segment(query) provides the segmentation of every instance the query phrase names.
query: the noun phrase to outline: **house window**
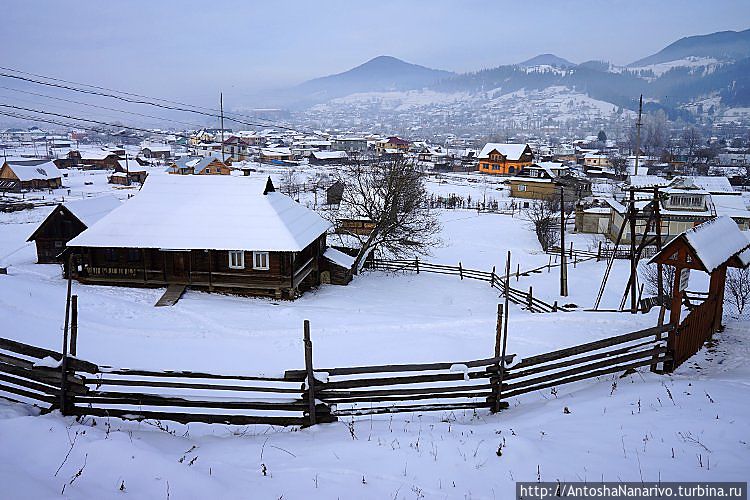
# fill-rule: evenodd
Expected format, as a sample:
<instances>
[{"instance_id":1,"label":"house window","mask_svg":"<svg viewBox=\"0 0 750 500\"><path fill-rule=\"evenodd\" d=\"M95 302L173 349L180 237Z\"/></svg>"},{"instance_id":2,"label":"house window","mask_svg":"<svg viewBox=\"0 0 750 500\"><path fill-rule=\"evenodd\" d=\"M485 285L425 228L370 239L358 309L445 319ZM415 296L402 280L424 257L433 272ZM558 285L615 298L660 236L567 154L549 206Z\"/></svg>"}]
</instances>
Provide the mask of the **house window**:
<instances>
[{"instance_id":1,"label":"house window","mask_svg":"<svg viewBox=\"0 0 750 500\"><path fill-rule=\"evenodd\" d=\"M519 184L518 187L518 191L523 192L527 191L527 186L524 184Z\"/></svg>"},{"instance_id":2,"label":"house window","mask_svg":"<svg viewBox=\"0 0 750 500\"><path fill-rule=\"evenodd\" d=\"M140 259L140 250L136 248L130 248L128 249L127 258L128 262L138 262Z\"/></svg>"},{"instance_id":3,"label":"house window","mask_svg":"<svg viewBox=\"0 0 750 500\"><path fill-rule=\"evenodd\" d=\"M117 261L117 254L115 249L109 248L105 248L104 251L104 256L106 261L109 262L113 262Z\"/></svg>"},{"instance_id":4,"label":"house window","mask_svg":"<svg viewBox=\"0 0 750 500\"><path fill-rule=\"evenodd\" d=\"M253 269L260 270L269 270L269 252L253 252Z\"/></svg>"},{"instance_id":5,"label":"house window","mask_svg":"<svg viewBox=\"0 0 750 500\"><path fill-rule=\"evenodd\" d=\"M244 256L244 251L229 251L229 268L234 269L245 269Z\"/></svg>"}]
</instances>

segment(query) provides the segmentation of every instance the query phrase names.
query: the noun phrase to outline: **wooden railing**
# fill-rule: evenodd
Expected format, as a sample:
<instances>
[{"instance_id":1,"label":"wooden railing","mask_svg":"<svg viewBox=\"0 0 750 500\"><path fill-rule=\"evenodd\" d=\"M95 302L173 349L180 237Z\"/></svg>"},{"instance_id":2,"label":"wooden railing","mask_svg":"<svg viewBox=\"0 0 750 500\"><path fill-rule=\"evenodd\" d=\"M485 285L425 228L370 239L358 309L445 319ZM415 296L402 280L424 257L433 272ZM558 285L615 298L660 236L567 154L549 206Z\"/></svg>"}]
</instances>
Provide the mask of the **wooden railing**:
<instances>
[{"instance_id":1,"label":"wooden railing","mask_svg":"<svg viewBox=\"0 0 750 500\"><path fill-rule=\"evenodd\" d=\"M670 325L651 328L524 358L514 364L514 355L467 361L325 368L314 369L309 326L305 326L305 370L286 370L282 378L259 375L228 375L186 371L155 371L101 366L72 357L63 358L60 353L0 338L0 397L60 410L66 415L87 415L139 420L146 419L229 424L308 425L335 421L337 417L404 412L507 408L509 398L570 383L648 366L654 371L661 371L673 358L663 335L671 329ZM61 383L64 369L67 383Z\"/></svg>"},{"instance_id":2,"label":"wooden railing","mask_svg":"<svg viewBox=\"0 0 750 500\"><path fill-rule=\"evenodd\" d=\"M487 282L492 287L504 294L505 290L505 278L495 274L495 270L485 271L464 268L460 262L458 266L453 266L423 262L417 258L413 260L395 260L373 259L367 261L364 266L370 269L397 272L424 272L459 276L461 280L470 279ZM569 311L564 306L557 306L557 302L550 304L538 298L533 295L533 288L530 287L528 292L508 286L508 300L532 312L539 313L545 313L561 311Z\"/></svg>"}]
</instances>

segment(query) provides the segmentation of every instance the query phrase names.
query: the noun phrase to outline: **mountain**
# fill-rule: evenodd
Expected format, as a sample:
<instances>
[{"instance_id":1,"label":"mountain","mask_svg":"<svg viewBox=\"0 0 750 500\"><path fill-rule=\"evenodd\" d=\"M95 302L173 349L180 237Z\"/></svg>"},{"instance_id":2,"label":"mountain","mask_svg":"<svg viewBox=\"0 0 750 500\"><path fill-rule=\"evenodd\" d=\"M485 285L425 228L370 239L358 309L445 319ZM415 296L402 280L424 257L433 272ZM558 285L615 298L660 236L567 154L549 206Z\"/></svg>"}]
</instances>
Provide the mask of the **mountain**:
<instances>
[{"instance_id":1,"label":"mountain","mask_svg":"<svg viewBox=\"0 0 750 500\"><path fill-rule=\"evenodd\" d=\"M307 106L356 93L375 92L398 90L421 89L437 82L442 79L455 76L452 72L430 68L415 64L409 63L391 56L378 56L356 67L344 72L314 79L304 82L294 87L276 93L273 100L280 100L288 106L297 108Z\"/></svg>"},{"instance_id":2,"label":"mountain","mask_svg":"<svg viewBox=\"0 0 750 500\"><path fill-rule=\"evenodd\" d=\"M545 54L541 54L520 63L518 63L518 66L527 67L540 66L545 65L562 68L567 68L575 66L575 64L565 59L552 54L547 53Z\"/></svg>"},{"instance_id":3,"label":"mountain","mask_svg":"<svg viewBox=\"0 0 750 500\"><path fill-rule=\"evenodd\" d=\"M629 64L628 67L639 67L686 59L690 57L697 58L710 58L719 61L736 61L750 56L750 29L742 31L725 31L704 35L685 37L669 45L657 53Z\"/></svg>"}]
</instances>

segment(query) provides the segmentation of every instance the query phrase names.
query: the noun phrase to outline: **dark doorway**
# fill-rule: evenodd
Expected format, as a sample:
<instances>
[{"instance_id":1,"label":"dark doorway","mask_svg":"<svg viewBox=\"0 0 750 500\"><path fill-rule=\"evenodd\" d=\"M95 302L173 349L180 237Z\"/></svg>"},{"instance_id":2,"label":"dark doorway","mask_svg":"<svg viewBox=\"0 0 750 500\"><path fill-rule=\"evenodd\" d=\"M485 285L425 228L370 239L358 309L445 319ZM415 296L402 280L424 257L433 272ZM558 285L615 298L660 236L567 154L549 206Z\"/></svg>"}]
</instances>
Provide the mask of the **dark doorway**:
<instances>
[{"instance_id":1,"label":"dark doorway","mask_svg":"<svg viewBox=\"0 0 750 500\"><path fill-rule=\"evenodd\" d=\"M167 259L168 281L178 283L188 283L189 281L190 264L189 259L189 252L167 252Z\"/></svg>"}]
</instances>

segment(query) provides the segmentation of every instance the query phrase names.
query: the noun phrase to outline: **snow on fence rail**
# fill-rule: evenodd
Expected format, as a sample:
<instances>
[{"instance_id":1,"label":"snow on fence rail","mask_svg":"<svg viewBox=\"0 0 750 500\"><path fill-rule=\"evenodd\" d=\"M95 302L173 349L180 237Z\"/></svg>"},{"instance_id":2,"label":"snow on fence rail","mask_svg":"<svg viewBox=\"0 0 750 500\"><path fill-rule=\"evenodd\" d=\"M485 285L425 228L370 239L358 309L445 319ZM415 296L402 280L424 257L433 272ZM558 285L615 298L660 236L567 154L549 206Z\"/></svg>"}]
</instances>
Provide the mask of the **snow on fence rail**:
<instances>
[{"instance_id":1,"label":"snow on fence rail","mask_svg":"<svg viewBox=\"0 0 750 500\"><path fill-rule=\"evenodd\" d=\"M365 264L366 268L377 270L394 271L410 271L418 273L425 272L439 274L456 275L463 279L472 279L486 282L503 294L505 293L505 279L495 273L494 267L491 271L483 271L464 268L460 262L458 266L453 266L428 263L416 258L412 260L397 260L375 259L368 260ZM534 296L532 287L527 292L508 286L508 300L525 308L531 312L540 313L545 313L562 311L567 313L568 309L563 306L558 306L556 300L552 305Z\"/></svg>"},{"instance_id":2,"label":"snow on fence rail","mask_svg":"<svg viewBox=\"0 0 750 500\"><path fill-rule=\"evenodd\" d=\"M100 366L70 356L63 362L60 353L0 338L0 397L35 404L47 410L58 408L66 415L108 416L139 420L145 419L230 424L310 425L335 421L337 417L420 411L443 411L486 408L495 411L508 407L507 399L530 392L646 366L657 372L672 367L673 352L670 347L675 330L671 325L659 326L525 358L513 364L515 355L467 361L325 368L314 368L312 364L312 343L309 339L309 324L305 324L305 370L287 370L282 377L213 374L200 372L139 370ZM63 369L66 373L67 384L61 383ZM662 335L670 331L670 341Z\"/></svg>"}]
</instances>

